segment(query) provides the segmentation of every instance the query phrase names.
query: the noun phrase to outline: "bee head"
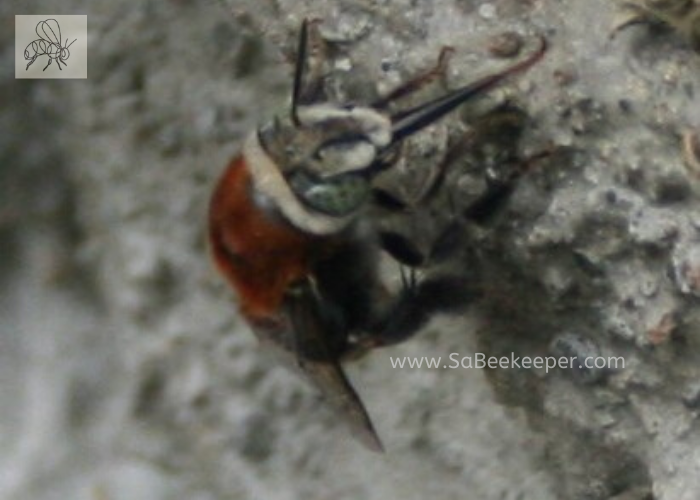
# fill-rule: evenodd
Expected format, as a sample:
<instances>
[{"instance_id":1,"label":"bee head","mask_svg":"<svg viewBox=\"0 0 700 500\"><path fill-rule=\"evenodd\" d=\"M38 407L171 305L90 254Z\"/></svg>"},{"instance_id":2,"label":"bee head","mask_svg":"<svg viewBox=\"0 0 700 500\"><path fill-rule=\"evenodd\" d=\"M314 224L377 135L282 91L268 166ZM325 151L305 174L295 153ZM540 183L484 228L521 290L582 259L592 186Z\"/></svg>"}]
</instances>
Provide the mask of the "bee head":
<instances>
[{"instance_id":1,"label":"bee head","mask_svg":"<svg viewBox=\"0 0 700 500\"><path fill-rule=\"evenodd\" d=\"M278 118L260 129L258 133L261 145L279 168L295 195L311 209L333 216L348 216L358 211L367 199L375 171L373 167L383 152L390 144L392 136L391 118L369 107L315 104L297 108L294 117Z\"/></svg>"},{"instance_id":2,"label":"bee head","mask_svg":"<svg viewBox=\"0 0 700 500\"><path fill-rule=\"evenodd\" d=\"M546 40L540 36L540 47L528 58L498 73L490 75L411 108L390 112L384 104L362 106L326 102L323 95L323 75L307 56L310 34L308 21L304 21L301 28L290 111L260 128L248 143L246 155L254 166L257 188L298 227L309 229L309 224L303 219L323 221L313 232L334 232L346 227L359 213L369 197L374 177L389 166L395 145L438 120L466 101L492 88L509 76L528 69L543 56L547 48Z\"/></svg>"}]
</instances>

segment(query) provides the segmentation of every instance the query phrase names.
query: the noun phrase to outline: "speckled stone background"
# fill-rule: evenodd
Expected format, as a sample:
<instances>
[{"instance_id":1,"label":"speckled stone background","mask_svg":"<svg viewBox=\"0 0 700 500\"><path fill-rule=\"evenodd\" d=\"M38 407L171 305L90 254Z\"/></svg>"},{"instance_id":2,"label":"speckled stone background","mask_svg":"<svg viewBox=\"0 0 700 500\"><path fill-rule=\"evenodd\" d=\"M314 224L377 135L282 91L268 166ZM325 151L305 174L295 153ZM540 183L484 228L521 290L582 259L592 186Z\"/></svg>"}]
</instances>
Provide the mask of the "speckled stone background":
<instances>
[{"instance_id":1,"label":"speckled stone background","mask_svg":"<svg viewBox=\"0 0 700 500\"><path fill-rule=\"evenodd\" d=\"M700 174L684 159L683 138L700 132L700 56L669 31L638 26L609 39L619 9L609 0L450 0L445 2L348 0L96 1L5 0L0 5L0 378L0 497L7 500L322 499L556 499L695 500L700 497ZM437 318L412 342L376 353L347 368L386 443L386 455L371 454L354 441L308 388L261 352L235 310L232 295L211 269L206 256L204 221L209 190L246 132L286 104L297 27L304 16L324 18L324 33L338 47L333 81L371 91L384 91L433 62L442 45L456 48L444 85L451 88L510 63L489 52L494 36L513 30L524 37L544 33L552 45L545 61L486 100L491 105L509 96L529 113L529 125L520 146L523 157L551 147L558 152L522 180L505 213L476 239L474 252L491 293L463 316ZM88 14L90 45L87 81L30 81L13 79L14 14ZM478 351L491 355L611 355L624 357L625 369L597 371L391 369L389 356L465 356ZM411 146L418 167L434 162L448 140L479 112L462 111L424 134ZM396 267L387 263L386 276L397 281Z\"/></svg>"}]
</instances>

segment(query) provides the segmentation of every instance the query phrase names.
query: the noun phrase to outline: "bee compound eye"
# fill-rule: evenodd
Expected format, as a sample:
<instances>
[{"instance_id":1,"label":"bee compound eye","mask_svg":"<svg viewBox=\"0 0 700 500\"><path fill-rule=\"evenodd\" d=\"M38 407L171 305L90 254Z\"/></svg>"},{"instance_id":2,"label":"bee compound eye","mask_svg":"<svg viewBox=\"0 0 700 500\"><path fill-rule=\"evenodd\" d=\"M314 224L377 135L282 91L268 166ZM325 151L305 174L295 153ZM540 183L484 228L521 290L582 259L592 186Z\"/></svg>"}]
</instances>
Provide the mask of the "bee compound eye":
<instances>
[{"instance_id":1,"label":"bee compound eye","mask_svg":"<svg viewBox=\"0 0 700 500\"><path fill-rule=\"evenodd\" d=\"M368 198L370 191L369 181L363 176L356 174L348 174L327 179L318 179L301 170L297 170L289 177L289 184L296 196L309 208L328 215L340 217L350 215L361 207Z\"/></svg>"}]
</instances>

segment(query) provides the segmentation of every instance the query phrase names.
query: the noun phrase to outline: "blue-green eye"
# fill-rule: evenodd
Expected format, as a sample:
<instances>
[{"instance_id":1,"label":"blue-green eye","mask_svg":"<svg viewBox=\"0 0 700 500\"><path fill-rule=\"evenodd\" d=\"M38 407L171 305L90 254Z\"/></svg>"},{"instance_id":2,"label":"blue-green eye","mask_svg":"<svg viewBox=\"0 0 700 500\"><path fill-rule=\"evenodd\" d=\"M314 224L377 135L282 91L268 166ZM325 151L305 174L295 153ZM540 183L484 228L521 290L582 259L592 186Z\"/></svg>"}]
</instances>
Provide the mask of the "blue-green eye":
<instances>
[{"instance_id":1,"label":"blue-green eye","mask_svg":"<svg viewBox=\"0 0 700 500\"><path fill-rule=\"evenodd\" d=\"M367 199L370 192L370 183L364 175L358 174L346 174L327 179L317 179L302 171L298 171L290 176L289 183L295 194L301 199L304 204L317 211L334 216L347 216L358 210Z\"/></svg>"}]
</instances>

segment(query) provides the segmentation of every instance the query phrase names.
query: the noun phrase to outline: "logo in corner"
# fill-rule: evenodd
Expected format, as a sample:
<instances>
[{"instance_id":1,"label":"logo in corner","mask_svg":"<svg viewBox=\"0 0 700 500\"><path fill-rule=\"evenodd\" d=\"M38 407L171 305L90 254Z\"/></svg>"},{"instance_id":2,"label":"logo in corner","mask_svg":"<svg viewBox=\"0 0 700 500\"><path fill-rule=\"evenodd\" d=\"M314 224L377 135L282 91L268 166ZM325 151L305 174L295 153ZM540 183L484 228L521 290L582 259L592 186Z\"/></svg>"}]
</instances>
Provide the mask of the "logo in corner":
<instances>
[{"instance_id":1,"label":"logo in corner","mask_svg":"<svg viewBox=\"0 0 700 500\"><path fill-rule=\"evenodd\" d=\"M38 57L45 55L48 56L48 62L42 71L45 71L52 63L55 59L59 70L62 70L61 63L67 65L66 61L70 56L69 48L77 39L69 44L67 37L64 45L61 44L61 31L59 23L56 19L48 19L37 23L35 30L39 38L33 41L25 48L24 53L25 60L30 61L27 65L26 70L36 61Z\"/></svg>"},{"instance_id":2,"label":"logo in corner","mask_svg":"<svg viewBox=\"0 0 700 500\"><path fill-rule=\"evenodd\" d=\"M66 16L31 16L17 15L16 19L15 62L15 78L87 78L87 16L74 15ZM70 66L68 60L73 55Z\"/></svg>"}]
</instances>

